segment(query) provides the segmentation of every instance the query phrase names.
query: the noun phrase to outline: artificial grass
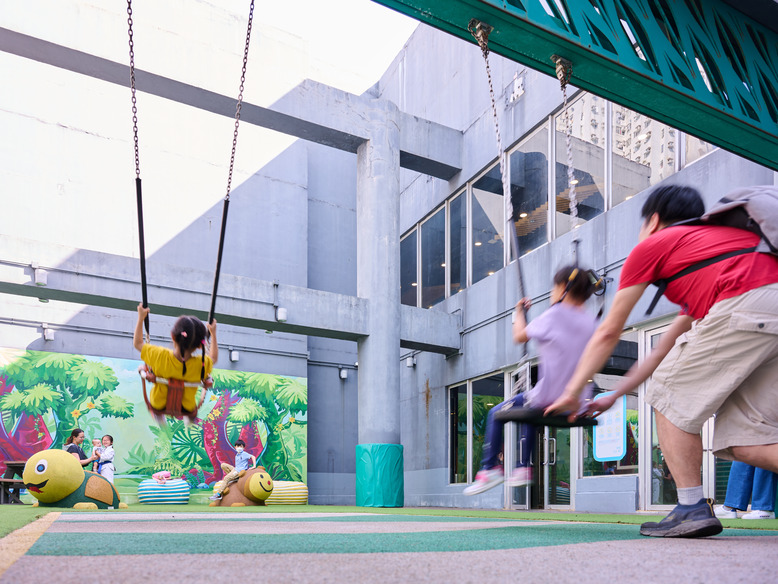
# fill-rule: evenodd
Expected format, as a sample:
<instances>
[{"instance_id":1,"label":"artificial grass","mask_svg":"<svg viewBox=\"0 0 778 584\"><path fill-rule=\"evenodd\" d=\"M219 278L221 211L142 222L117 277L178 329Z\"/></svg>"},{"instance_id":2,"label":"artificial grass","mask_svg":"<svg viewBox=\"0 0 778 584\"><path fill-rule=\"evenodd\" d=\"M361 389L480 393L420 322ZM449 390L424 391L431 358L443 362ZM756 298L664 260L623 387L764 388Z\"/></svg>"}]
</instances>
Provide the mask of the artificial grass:
<instances>
[{"instance_id":1,"label":"artificial grass","mask_svg":"<svg viewBox=\"0 0 778 584\"><path fill-rule=\"evenodd\" d=\"M292 505L273 505L253 507L210 507L204 504L190 503L186 505L146 505L138 504L130 505L128 509L96 511L91 511L108 514L137 513L181 514L186 513L248 513L252 514L275 513L362 513L457 517L491 519L579 522L637 525L664 514L596 514L555 511L519 511L472 509L434 508L384 508L344 506ZM52 511L82 513L86 511L61 508L3 505L0 509L0 538ZM722 519L723 527L745 530L763 530L778 531L778 519L748 521L740 519Z\"/></svg>"}]
</instances>

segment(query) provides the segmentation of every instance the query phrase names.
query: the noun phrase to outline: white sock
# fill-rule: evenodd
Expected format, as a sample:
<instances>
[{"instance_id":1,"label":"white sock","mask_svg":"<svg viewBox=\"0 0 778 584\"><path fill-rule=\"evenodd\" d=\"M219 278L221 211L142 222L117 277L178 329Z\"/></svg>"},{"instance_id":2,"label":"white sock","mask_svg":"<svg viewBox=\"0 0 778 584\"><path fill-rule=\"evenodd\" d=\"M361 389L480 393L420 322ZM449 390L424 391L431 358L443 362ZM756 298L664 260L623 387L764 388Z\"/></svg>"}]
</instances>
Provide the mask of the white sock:
<instances>
[{"instance_id":1,"label":"white sock","mask_svg":"<svg viewBox=\"0 0 778 584\"><path fill-rule=\"evenodd\" d=\"M691 505L695 504L704 498L702 485L688 488L677 488L678 499L678 503L682 505Z\"/></svg>"}]
</instances>

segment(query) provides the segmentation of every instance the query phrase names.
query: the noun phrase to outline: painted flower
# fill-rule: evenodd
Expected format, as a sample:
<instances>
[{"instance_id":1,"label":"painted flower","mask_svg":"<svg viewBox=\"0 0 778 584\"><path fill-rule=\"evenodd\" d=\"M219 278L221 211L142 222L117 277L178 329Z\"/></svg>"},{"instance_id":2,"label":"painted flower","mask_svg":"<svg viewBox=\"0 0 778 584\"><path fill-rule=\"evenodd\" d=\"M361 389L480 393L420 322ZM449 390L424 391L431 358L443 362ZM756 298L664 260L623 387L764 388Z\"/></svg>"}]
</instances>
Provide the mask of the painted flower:
<instances>
[{"instance_id":1,"label":"painted flower","mask_svg":"<svg viewBox=\"0 0 778 584\"><path fill-rule=\"evenodd\" d=\"M89 409L93 409L96 407L94 403L90 401L86 403L86 407Z\"/></svg>"},{"instance_id":2,"label":"painted flower","mask_svg":"<svg viewBox=\"0 0 778 584\"><path fill-rule=\"evenodd\" d=\"M81 414L80 410L78 409L74 409L71 413L71 414L74 418L78 418Z\"/></svg>"}]
</instances>

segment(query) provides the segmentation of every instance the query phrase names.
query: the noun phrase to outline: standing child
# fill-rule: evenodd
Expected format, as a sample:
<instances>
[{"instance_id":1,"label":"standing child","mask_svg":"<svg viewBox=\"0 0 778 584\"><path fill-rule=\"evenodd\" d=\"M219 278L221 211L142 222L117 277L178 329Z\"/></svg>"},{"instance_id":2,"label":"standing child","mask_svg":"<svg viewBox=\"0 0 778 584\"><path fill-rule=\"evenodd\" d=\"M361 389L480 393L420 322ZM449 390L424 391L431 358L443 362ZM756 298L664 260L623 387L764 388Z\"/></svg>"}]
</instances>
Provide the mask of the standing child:
<instances>
[{"instance_id":1,"label":"standing child","mask_svg":"<svg viewBox=\"0 0 778 584\"><path fill-rule=\"evenodd\" d=\"M100 474L112 483L114 482L114 472L115 474L113 439L111 435L103 435L101 442L102 446L95 451L99 454L98 467L97 471Z\"/></svg>"},{"instance_id":2,"label":"standing child","mask_svg":"<svg viewBox=\"0 0 778 584\"><path fill-rule=\"evenodd\" d=\"M521 307L528 309L530 304L529 299L524 298L518 302L513 328L513 342L520 343L533 339L539 342L539 379L534 388L527 392L519 394L493 407L488 413L482 465L473 483L464 490L465 495L479 494L503 482L504 474L498 460L503 441L503 423L494 420L494 414L504 407L524 407L543 408L554 402L562 393L575 368L583 350L596 328L596 317L585 310L584 305L596 288L589 271L566 265L555 274L550 296L551 307L528 325ZM536 427L526 424L520 424L520 434L523 444L517 467L505 481L509 485L515 487L532 483L532 472L529 462L535 443ZM591 397L591 385L580 403Z\"/></svg>"},{"instance_id":3,"label":"standing child","mask_svg":"<svg viewBox=\"0 0 778 584\"><path fill-rule=\"evenodd\" d=\"M221 468L225 474L222 480L222 488L214 493L210 498L212 500L217 500L221 499L223 493L230 483L237 481L243 471L256 467L257 462L256 457L244 451L245 447L245 441L238 439L234 445L236 453L235 458L235 465L234 467L226 463L221 463ZM248 466L251 461L251 467Z\"/></svg>"},{"instance_id":4,"label":"standing child","mask_svg":"<svg viewBox=\"0 0 778 584\"><path fill-rule=\"evenodd\" d=\"M141 358L158 377L183 380L188 383L198 383L209 375L218 359L218 349L216 337L216 319L206 326L194 316L182 316L177 319L171 332L172 349L144 343L143 336L143 323L149 313L149 309L139 304L137 308L138 318L133 339L134 347L141 352ZM155 410L164 410L167 404L168 385L155 383L150 392L149 401ZM197 387L184 387L181 409L194 414L197 408L196 397ZM207 333L210 333L210 353L206 356ZM194 356L196 350L203 350L200 360Z\"/></svg>"}]
</instances>

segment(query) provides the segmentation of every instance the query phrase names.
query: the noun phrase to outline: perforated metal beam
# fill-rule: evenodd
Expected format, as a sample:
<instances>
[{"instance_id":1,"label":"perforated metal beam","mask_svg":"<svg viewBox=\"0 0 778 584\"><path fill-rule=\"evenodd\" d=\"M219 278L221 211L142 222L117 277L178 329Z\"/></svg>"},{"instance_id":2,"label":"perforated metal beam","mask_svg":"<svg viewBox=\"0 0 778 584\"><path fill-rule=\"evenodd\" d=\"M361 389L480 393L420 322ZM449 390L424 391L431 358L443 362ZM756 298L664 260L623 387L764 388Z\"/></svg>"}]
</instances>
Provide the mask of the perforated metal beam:
<instances>
[{"instance_id":1,"label":"perforated metal beam","mask_svg":"<svg viewBox=\"0 0 778 584\"><path fill-rule=\"evenodd\" d=\"M488 39L491 51L554 76L553 53L573 62L573 73L569 83L670 125L778 171L778 34L721 0L549 0L543 4L538 0L373 0L473 43L468 24L473 17L495 28Z\"/></svg>"}]
</instances>

